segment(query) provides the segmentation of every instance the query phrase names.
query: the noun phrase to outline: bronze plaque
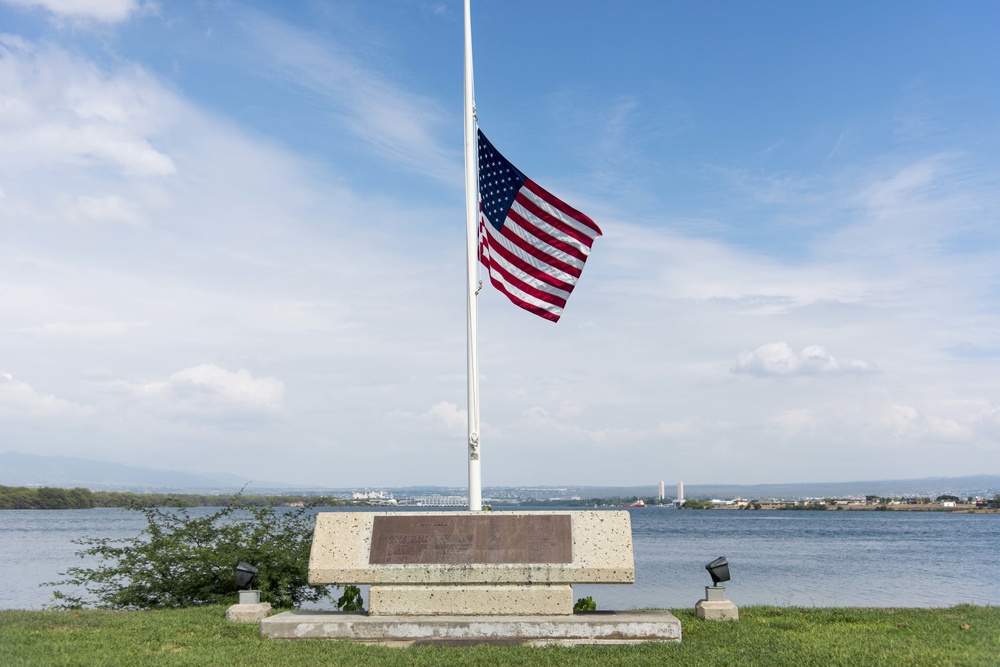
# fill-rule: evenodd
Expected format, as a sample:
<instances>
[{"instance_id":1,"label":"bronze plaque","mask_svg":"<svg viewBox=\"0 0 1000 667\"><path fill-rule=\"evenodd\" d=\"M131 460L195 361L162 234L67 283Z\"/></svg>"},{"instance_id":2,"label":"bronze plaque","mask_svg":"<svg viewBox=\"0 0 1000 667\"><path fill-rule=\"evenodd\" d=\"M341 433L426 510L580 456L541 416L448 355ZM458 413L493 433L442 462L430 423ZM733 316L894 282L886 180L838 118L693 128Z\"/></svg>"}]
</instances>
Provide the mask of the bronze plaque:
<instances>
[{"instance_id":1,"label":"bronze plaque","mask_svg":"<svg viewBox=\"0 0 1000 667\"><path fill-rule=\"evenodd\" d=\"M369 564L376 564L547 563L571 563L572 559L571 517L567 515L506 515L502 514L433 516L415 514L411 516L375 516L374 520Z\"/></svg>"}]
</instances>

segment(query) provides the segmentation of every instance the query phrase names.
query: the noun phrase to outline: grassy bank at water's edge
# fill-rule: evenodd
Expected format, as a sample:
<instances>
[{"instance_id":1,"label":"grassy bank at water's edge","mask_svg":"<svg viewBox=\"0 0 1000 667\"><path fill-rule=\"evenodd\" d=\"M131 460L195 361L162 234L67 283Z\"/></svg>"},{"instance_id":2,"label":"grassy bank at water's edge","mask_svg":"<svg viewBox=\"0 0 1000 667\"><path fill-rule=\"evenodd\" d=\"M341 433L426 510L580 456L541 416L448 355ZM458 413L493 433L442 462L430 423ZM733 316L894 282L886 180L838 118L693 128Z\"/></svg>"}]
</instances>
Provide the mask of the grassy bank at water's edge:
<instances>
[{"instance_id":1,"label":"grassy bank at water's edge","mask_svg":"<svg viewBox=\"0 0 1000 667\"><path fill-rule=\"evenodd\" d=\"M757 665L806 667L904 665L996 667L1000 662L1000 607L959 606L942 609L888 609L744 607L739 622L707 622L698 620L690 609L674 611L683 623L683 643L609 647L543 648L504 646L388 648L319 640L277 641L259 637L258 626L233 624L223 620L224 606L141 612L99 611L0 611L0 664L7 665L294 665L528 665L682 665L689 667L724 665L747 667Z\"/></svg>"}]
</instances>

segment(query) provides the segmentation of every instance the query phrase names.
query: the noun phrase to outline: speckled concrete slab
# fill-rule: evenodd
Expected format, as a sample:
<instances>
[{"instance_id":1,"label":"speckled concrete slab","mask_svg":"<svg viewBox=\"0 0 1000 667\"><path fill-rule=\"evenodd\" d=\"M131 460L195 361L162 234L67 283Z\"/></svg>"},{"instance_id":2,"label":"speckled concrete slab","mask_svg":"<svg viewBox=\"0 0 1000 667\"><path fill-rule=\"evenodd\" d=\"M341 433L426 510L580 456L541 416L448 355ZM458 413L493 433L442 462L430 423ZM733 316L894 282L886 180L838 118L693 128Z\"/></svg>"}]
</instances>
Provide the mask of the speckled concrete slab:
<instances>
[{"instance_id":1,"label":"speckled concrete slab","mask_svg":"<svg viewBox=\"0 0 1000 667\"><path fill-rule=\"evenodd\" d=\"M413 585L378 584L370 587L368 613L372 616L397 616L414 615L425 616L444 615L448 616L515 615L571 615L574 607L572 586L568 584L448 584Z\"/></svg>"},{"instance_id":2,"label":"speckled concrete slab","mask_svg":"<svg viewBox=\"0 0 1000 667\"><path fill-rule=\"evenodd\" d=\"M261 620L261 635L275 639L335 639L402 647L428 643L462 644L507 643L538 645L632 644L646 642L681 642L681 623L667 611L590 612L564 616L483 616L478 617L410 616L400 617L372 616L362 613L289 611Z\"/></svg>"},{"instance_id":3,"label":"speckled concrete slab","mask_svg":"<svg viewBox=\"0 0 1000 667\"><path fill-rule=\"evenodd\" d=\"M568 562L458 562L461 546L460 534L455 534L451 547L435 549L435 553L456 555L454 562L400 562L377 562L388 559L377 549L375 559L372 550L373 528L378 517L420 517L447 522L465 517L488 518L489 514L466 512L331 512L318 514L309 563L309 580L311 584L556 584L583 583L633 583L635 578L630 519L627 511L570 511L566 512L498 512L495 517L568 516L571 524L570 535L563 539L571 539L571 557ZM401 547L410 548L413 536L401 535Z\"/></svg>"}]
</instances>

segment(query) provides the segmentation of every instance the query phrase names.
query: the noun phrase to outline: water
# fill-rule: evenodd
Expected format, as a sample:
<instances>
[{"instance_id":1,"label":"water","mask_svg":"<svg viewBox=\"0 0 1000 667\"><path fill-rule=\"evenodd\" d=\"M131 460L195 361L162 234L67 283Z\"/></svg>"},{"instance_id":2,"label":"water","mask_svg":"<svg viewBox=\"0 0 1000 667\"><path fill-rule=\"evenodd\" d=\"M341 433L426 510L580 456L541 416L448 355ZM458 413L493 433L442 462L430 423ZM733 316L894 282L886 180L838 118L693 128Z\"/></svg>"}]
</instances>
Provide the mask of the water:
<instances>
[{"instance_id":1,"label":"water","mask_svg":"<svg viewBox=\"0 0 1000 667\"><path fill-rule=\"evenodd\" d=\"M51 602L53 588L41 587L42 583L57 580L66 568L87 563L74 555L80 547L72 543L73 538L92 537L123 538L136 536L146 523L144 517L137 512L115 509L94 509L90 510L0 510L0 609L40 609Z\"/></svg>"},{"instance_id":2,"label":"water","mask_svg":"<svg viewBox=\"0 0 1000 667\"><path fill-rule=\"evenodd\" d=\"M946 606L962 603L1000 605L1000 550L1000 515L919 512L799 511L681 511L646 508L631 511L637 582L632 586L574 586L574 595L592 595L602 608L687 607L703 596L703 587L711 582L703 565L723 554L730 562L732 581L725 584L728 595L736 604L770 604L784 606Z\"/></svg>"},{"instance_id":3,"label":"water","mask_svg":"<svg viewBox=\"0 0 1000 667\"><path fill-rule=\"evenodd\" d=\"M960 603L1000 605L1000 516L927 512L777 511L683 511L648 508L631 510L636 571L635 585L574 585L574 597L592 596L601 609L693 606L711 580L703 566L720 554L729 558L733 580L726 584L728 595L737 605L766 604L789 606L947 606ZM56 580L67 567L85 563L73 554L80 548L71 541L81 537L134 537L146 523L141 513L115 509L52 511L28 510L0 510L0 608L40 609L50 603L52 589L38 585ZM212 513L211 508L196 508L191 514Z\"/></svg>"}]
</instances>

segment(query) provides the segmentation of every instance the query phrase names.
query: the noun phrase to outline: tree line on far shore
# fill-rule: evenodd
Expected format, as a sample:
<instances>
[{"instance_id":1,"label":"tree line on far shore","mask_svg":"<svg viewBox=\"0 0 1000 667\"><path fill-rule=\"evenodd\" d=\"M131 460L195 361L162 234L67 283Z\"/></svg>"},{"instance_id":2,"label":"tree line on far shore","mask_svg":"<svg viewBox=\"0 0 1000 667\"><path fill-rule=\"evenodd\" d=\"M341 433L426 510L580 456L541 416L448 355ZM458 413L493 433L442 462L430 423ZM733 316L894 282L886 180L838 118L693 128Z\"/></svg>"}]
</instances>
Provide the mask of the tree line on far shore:
<instances>
[{"instance_id":1,"label":"tree line on far shore","mask_svg":"<svg viewBox=\"0 0 1000 667\"><path fill-rule=\"evenodd\" d=\"M260 507L288 505L293 506L354 506L370 504L364 500L352 500L327 496L292 495L184 494L95 491L85 488L35 487L10 487L0 485L0 509L48 509L52 510L100 508L189 507L229 507L238 497L241 505ZM531 506L572 507L620 507L641 502L648 506L673 504L671 500L633 497L629 498L556 499L530 501ZM927 505L944 501L963 502L957 496L943 495L936 498L883 498L868 495L866 502L878 509L888 509L893 501ZM779 509L838 509L832 498L798 503L789 502ZM710 509L715 507L710 499L690 498L683 503L684 509ZM989 509L1000 509L1000 493L991 499L969 499L965 502ZM745 509L761 509L761 501L750 501Z\"/></svg>"},{"instance_id":2,"label":"tree line on far shore","mask_svg":"<svg viewBox=\"0 0 1000 667\"><path fill-rule=\"evenodd\" d=\"M260 506L285 505L308 505L333 506L355 504L347 500L323 496L251 496L235 494L210 495L204 494L183 494L92 491L86 488L32 487L16 487L0 486L0 509L43 509L47 510L111 508L164 507L228 507L238 496L242 505Z\"/></svg>"}]
</instances>

